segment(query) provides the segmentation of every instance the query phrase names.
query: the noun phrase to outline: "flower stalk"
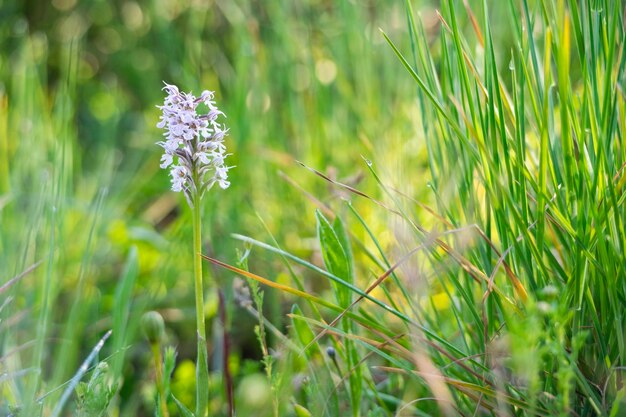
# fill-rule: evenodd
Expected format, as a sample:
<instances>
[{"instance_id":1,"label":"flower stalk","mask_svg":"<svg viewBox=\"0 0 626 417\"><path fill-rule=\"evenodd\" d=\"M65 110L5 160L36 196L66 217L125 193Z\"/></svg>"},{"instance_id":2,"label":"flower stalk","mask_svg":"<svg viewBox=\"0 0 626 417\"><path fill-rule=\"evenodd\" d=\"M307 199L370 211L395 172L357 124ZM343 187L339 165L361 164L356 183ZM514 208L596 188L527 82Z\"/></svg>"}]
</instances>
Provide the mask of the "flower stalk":
<instances>
[{"instance_id":1,"label":"flower stalk","mask_svg":"<svg viewBox=\"0 0 626 417\"><path fill-rule=\"evenodd\" d=\"M196 416L205 416L209 398L208 375L208 362L206 340L206 332L204 307L202 261L201 254L202 250L201 243L201 221L200 204L194 204L192 209L193 211L193 248L194 254L193 258L194 270L195 296L197 337L196 385L197 383L196 402Z\"/></svg>"}]
</instances>

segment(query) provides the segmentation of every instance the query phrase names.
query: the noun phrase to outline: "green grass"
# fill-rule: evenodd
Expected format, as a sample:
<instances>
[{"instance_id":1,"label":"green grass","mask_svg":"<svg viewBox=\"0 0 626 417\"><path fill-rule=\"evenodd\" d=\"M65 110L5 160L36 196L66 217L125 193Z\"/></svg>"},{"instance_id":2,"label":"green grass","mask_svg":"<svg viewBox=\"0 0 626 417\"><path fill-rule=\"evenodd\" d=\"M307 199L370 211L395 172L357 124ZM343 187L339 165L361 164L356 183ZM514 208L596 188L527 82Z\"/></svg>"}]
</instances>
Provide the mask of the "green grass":
<instances>
[{"instance_id":1,"label":"green grass","mask_svg":"<svg viewBox=\"0 0 626 417\"><path fill-rule=\"evenodd\" d=\"M140 317L148 310L158 310L165 318L164 387L171 416L195 407L195 326L191 215L182 197L168 191L168 178L158 167L158 104L162 103L162 79L188 91L215 90L228 127L232 187L211 192L202 208L204 267L216 283L205 287L211 415L229 415L228 377L238 415L298 416L529 415L623 415L626 405L624 397L626 274L624 267L624 228L625 34L623 6L617 1L443 1L437 6L414 2L260 2L243 0L210 3L168 2L112 4L102 1L9 2L0 9L7 22L0 34L0 415L111 415L130 416L159 415L152 348L140 335Z\"/></svg>"}]
</instances>

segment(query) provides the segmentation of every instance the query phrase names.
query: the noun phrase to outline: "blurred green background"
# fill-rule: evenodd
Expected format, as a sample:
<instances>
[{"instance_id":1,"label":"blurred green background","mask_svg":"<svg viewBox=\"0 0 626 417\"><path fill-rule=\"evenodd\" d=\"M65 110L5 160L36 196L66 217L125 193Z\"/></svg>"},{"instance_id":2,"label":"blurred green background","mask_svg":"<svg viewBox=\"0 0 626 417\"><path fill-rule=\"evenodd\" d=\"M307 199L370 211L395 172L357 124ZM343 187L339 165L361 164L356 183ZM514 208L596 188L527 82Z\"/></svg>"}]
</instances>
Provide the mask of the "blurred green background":
<instances>
[{"instance_id":1,"label":"blurred green background","mask_svg":"<svg viewBox=\"0 0 626 417\"><path fill-rule=\"evenodd\" d=\"M365 159L373 161L387 180L403 179L402 188L413 195L424 193L427 173L426 151L416 122L415 87L380 34L380 27L408 48L406 18L403 2L345 1L218 1L186 0L123 1L3 1L0 12L0 277L5 281L40 261L40 266L5 293L0 334L3 352L21 351L4 357L5 372L26 372L26 376L13 378L3 387L4 406L21 402L28 389L28 376L41 362L43 383L38 392L49 392L70 378L102 334L119 320L125 324L122 332L104 347L101 360L111 354L114 371L125 376L119 401L122 415L140 415L151 408L151 383L148 348L136 329L140 315L151 308L160 311L166 319L169 344L177 346L179 365L174 377L175 390L186 403L193 403L192 362L195 357L190 214L182 197L169 191L168 173L159 169L160 148L154 144L163 134L155 127L163 97L163 81L178 85L182 91L215 90L218 105L227 117L232 186L226 192L215 188L208 197L204 211L205 252L229 263L236 262L236 248L243 246L229 236L236 232L269 242L273 237L293 253L321 263L315 242L315 204L295 184L336 209L346 197L298 164L297 160L376 195L376 183L367 172ZM254 319L232 302L232 274L213 268L212 275L227 295L233 337L232 354L236 376L258 373L260 352L253 330ZM267 317L280 328L290 304L281 294L266 292ZM280 259L256 253L250 260L250 269L280 280ZM386 215L366 204L361 212L383 243L393 238L386 230ZM426 23L433 30L437 21L432 7L419 7ZM216 293L208 290L207 316L214 317L218 307ZM306 286L323 293L327 284L304 274ZM123 294L122 283L132 283L131 295Z\"/></svg>"},{"instance_id":2,"label":"blurred green background","mask_svg":"<svg viewBox=\"0 0 626 417\"><path fill-rule=\"evenodd\" d=\"M218 105L227 117L231 188L211 190L203 207L204 253L267 278L270 285L303 289L299 299L263 286L266 337L256 335L255 284L244 284L230 272L205 263L210 362L211 415L227 415L220 306L225 306L231 351L228 360L239 415L305 415L304 405L315 415L393 415L473 414L617 415L626 395L623 382L625 349L623 253L624 241L624 78L626 63L623 6L609 0L411 1L250 1L155 0L151 1L3 1L0 10L0 416L13 415L15 406L27 407L19 416L100 415L83 410L105 410L111 416L154 416L156 389L150 349L140 332L140 317L154 309L166 319L166 344L178 352L171 390L189 408L194 402L195 329L190 212L182 196L171 192L167 172L159 169L161 131L156 128L165 81L185 91L215 90ZM336 314L330 300L344 307L378 277L390 276L306 353L301 351ZM69 382L90 352L96 357L77 390ZM330 185L332 179L356 187L379 202ZM242 235L270 244L270 251L244 245ZM93 349L110 328L114 331L100 352ZM353 283L328 284L335 272ZM72 398L58 413L65 389ZM325 180L297 162L325 173ZM227 302L219 304L218 287Z\"/></svg>"}]
</instances>

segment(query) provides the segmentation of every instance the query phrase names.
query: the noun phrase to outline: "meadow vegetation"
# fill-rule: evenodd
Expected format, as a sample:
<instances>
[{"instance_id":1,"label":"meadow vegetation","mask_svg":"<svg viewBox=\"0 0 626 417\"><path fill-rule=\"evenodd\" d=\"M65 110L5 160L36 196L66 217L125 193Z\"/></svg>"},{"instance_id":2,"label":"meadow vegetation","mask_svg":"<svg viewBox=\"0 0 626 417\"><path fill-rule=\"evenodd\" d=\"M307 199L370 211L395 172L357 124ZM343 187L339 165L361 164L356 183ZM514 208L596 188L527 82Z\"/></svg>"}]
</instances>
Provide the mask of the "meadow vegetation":
<instances>
[{"instance_id":1,"label":"meadow vegetation","mask_svg":"<svg viewBox=\"0 0 626 417\"><path fill-rule=\"evenodd\" d=\"M626 414L624 378L626 352L625 171L626 96L625 11L622 2L609 0L403 1L204 1L183 0L127 1L27 0L0 4L0 248L0 416L188 416L196 413L196 329L192 213L182 195L170 191L167 173L159 169L161 131L157 128L165 81L188 91L214 90L227 125L231 188L210 190L201 207L204 296L209 372L207 413L215 416L325 416L534 415L617 416Z\"/></svg>"}]
</instances>

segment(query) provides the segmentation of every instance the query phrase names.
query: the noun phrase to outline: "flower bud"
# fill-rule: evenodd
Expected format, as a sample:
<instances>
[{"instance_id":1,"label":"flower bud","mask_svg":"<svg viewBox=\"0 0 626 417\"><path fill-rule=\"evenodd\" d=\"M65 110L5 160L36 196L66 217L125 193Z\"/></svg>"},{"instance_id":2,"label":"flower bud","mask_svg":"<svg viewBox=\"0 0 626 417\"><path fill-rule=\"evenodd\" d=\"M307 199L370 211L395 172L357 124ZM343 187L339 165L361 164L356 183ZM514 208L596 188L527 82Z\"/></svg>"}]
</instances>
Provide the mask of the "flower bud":
<instances>
[{"instance_id":1,"label":"flower bud","mask_svg":"<svg viewBox=\"0 0 626 417\"><path fill-rule=\"evenodd\" d=\"M151 344L160 342L164 335L165 330L164 321L162 317L158 312L154 311L149 311L142 316L141 321L141 326L143 333L146 338Z\"/></svg>"},{"instance_id":2,"label":"flower bud","mask_svg":"<svg viewBox=\"0 0 626 417\"><path fill-rule=\"evenodd\" d=\"M332 347L327 347L326 352L326 353L331 359L335 359L336 353L335 349Z\"/></svg>"}]
</instances>

